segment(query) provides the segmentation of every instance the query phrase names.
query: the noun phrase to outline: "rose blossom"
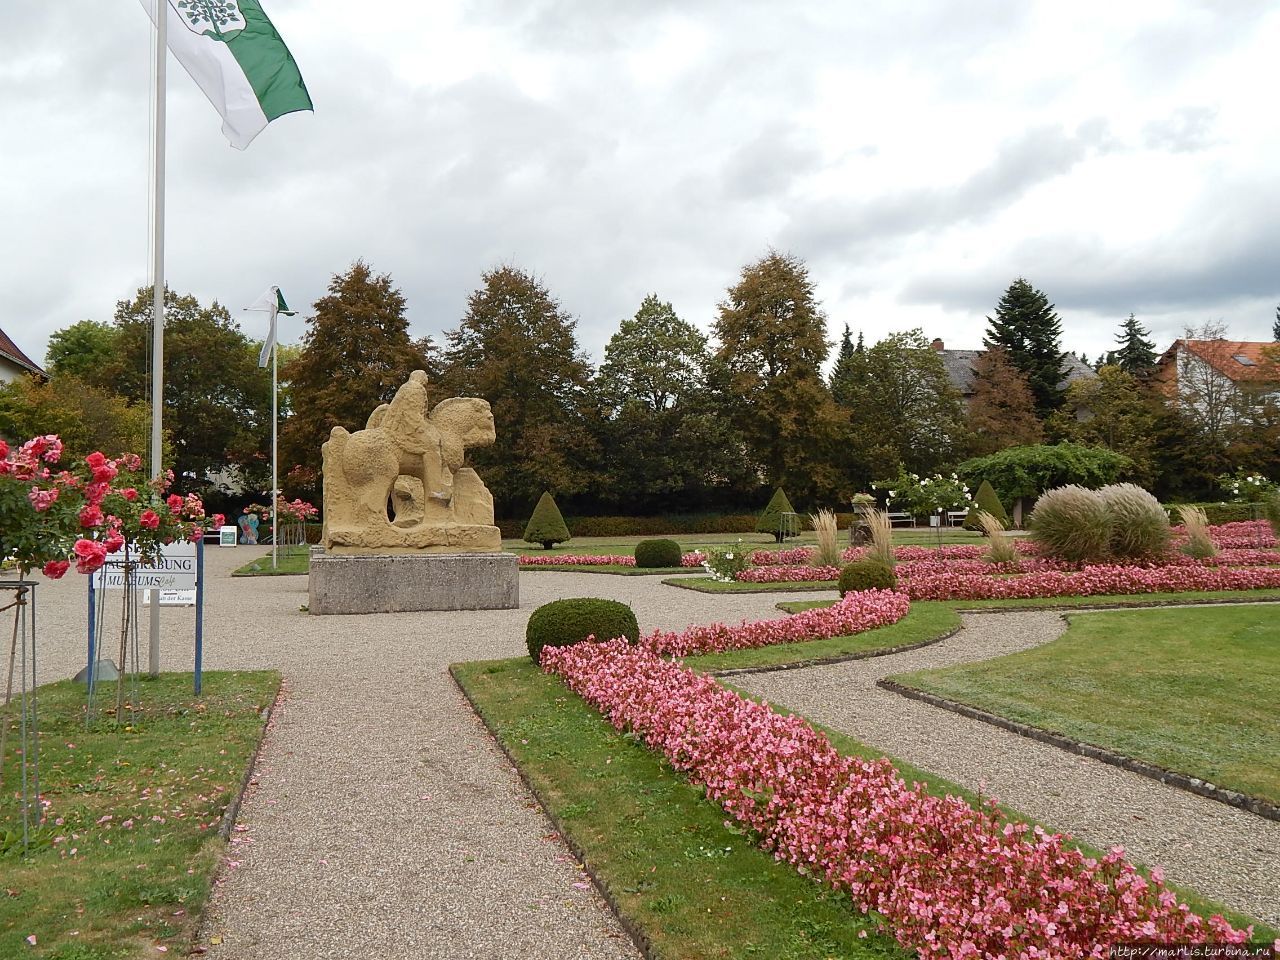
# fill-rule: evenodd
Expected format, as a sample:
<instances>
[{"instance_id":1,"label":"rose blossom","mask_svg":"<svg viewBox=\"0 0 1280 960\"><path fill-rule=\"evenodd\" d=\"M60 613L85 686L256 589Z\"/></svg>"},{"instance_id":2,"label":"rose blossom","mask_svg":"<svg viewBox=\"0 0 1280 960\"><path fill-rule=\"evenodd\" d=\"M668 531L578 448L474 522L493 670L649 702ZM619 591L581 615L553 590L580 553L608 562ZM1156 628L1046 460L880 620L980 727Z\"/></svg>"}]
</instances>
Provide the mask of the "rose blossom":
<instances>
[{"instance_id":1,"label":"rose blossom","mask_svg":"<svg viewBox=\"0 0 1280 960\"><path fill-rule=\"evenodd\" d=\"M153 530L158 528L160 521L159 516L151 508L143 511L139 518L139 522L142 527Z\"/></svg>"},{"instance_id":2,"label":"rose blossom","mask_svg":"<svg viewBox=\"0 0 1280 960\"><path fill-rule=\"evenodd\" d=\"M92 573L104 564L106 556L106 550L104 544L96 541L81 538L76 541L74 547L74 553L77 559L76 567L78 572L84 574Z\"/></svg>"},{"instance_id":3,"label":"rose blossom","mask_svg":"<svg viewBox=\"0 0 1280 960\"><path fill-rule=\"evenodd\" d=\"M103 514L99 506L92 503L83 507L79 514L79 522L81 527L86 529L100 526L103 522Z\"/></svg>"},{"instance_id":4,"label":"rose blossom","mask_svg":"<svg viewBox=\"0 0 1280 960\"><path fill-rule=\"evenodd\" d=\"M63 560L50 560L44 564L42 571L45 576L52 580L60 579L67 571L70 565L69 561Z\"/></svg>"}]
</instances>

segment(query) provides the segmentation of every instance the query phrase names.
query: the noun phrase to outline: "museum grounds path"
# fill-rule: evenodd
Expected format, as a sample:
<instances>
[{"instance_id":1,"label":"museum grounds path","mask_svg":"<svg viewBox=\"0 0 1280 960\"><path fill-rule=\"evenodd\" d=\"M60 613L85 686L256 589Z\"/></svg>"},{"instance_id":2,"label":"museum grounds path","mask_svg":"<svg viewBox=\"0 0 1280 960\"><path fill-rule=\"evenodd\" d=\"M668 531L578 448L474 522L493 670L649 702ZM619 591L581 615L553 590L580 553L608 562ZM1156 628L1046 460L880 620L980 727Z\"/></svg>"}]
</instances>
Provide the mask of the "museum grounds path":
<instances>
[{"instance_id":1,"label":"museum grounds path","mask_svg":"<svg viewBox=\"0 0 1280 960\"><path fill-rule=\"evenodd\" d=\"M200 938L211 958L291 958L633 958L637 952L447 674L449 663L524 655L523 626L534 607L565 596L603 596L632 604L643 630L781 616L773 606L789 594L706 595L661 584L662 578L522 571L520 610L317 617L306 614L306 576L231 578L230 571L265 553L264 548L209 549L205 626L205 669L279 669L286 691L263 748ZM1271 924L1280 923L1280 824L874 687L875 679L891 674L994 657L1049 641L1063 629L1057 613L966 614L964 631L942 643L903 654L828 666L731 678L732 683L983 793L1101 848L1122 843L1139 863L1164 865L1168 878ZM72 676L85 662L86 587L83 577L40 586L40 681ZM163 609L162 669L190 671L195 617L190 608Z\"/></svg>"}]
</instances>

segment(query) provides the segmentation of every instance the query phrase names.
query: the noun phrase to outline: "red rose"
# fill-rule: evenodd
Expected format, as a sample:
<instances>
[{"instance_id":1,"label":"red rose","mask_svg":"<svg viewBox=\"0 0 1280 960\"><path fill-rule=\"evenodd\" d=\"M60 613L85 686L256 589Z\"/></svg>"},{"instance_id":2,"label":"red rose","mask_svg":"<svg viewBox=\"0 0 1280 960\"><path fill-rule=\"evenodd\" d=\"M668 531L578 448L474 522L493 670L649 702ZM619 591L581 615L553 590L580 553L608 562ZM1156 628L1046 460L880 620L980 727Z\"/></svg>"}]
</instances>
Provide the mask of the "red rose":
<instances>
[{"instance_id":1,"label":"red rose","mask_svg":"<svg viewBox=\"0 0 1280 960\"><path fill-rule=\"evenodd\" d=\"M136 500L139 492L133 487L122 489L121 494L127 501L132 502Z\"/></svg>"},{"instance_id":2,"label":"red rose","mask_svg":"<svg viewBox=\"0 0 1280 960\"><path fill-rule=\"evenodd\" d=\"M60 579L67 571L70 565L69 561L63 560L51 560L44 564L42 571L45 576L52 580Z\"/></svg>"},{"instance_id":3,"label":"red rose","mask_svg":"<svg viewBox=\"0 0 1280 960\"><path fill-rule=\"evenodd\" d=\"M106 553L113 554L119 551L123 546L125 541L122 535L117 531L113 530L103 542Z\"/></svg>"},{"instance_id":4,"label":"red rose","mask_svg":"<svg viewBox=\"0 0 1280 960\"><path fill-rule=\"evenodd\" d=\"M79 516L79 520L81 527L87 529L99 526L103 523L103 515L100 507L96 504L90 504L81 509Z\"/></svg>"},{"instance_id":5,"label":"red rose","mask_svg":"<svg viewBox=\"0 0 1280 960\"><path fill-rule=\"evenodd\" d=\"M212 518L212 525L215 529L225 525L226 519L224 515L220 513L215 513Z\"/></svg>"},{"instance_id":6,"label":"red rose","mask_svg":"<svg viewBox=\"0 0 1280 960\"><path fill-rule=\"evenodd\" d=\"M171 514L175 517L181 516L184 501L181 495L176 494L172 494L166 498L166 504Z\"/></svg>"},{"instance_id":7,"label":"red rose","mask_svg":"<svg viewBox=\"0 0 1280 960\"><path fill-rule=\"evenodd\" d=\"M78 539L74 546L74 553L77 558L76 568L79 573L86 574L94 572L104 564L106 556L106 550L103 544L95 541L84 539Z\"/></svg>"},{"instance_id":8,"label":"red rose","mask_svg":"<svg viewBox=\"0 0 1280 960\"><path fill-rule=\"evenodd\" d=\"M142 527L153 530L158 528L160 521L159 517L151 508L143 511L139 518L139 522Z\"/></svg>"}]
</instances>

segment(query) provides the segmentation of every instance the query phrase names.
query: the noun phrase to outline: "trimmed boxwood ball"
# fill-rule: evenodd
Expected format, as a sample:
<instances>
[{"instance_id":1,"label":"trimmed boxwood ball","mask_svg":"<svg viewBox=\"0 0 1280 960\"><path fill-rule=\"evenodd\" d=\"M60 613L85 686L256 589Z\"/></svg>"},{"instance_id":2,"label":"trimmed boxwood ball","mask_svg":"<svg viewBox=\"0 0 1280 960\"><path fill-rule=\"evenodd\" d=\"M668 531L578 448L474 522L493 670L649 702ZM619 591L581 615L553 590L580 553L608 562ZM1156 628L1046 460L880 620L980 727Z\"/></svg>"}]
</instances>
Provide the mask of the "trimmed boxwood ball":
<instances>
[{"instance_id":1,"label":"trimmed boxwood ball","mask_svg":"<svg viewBox=\"0 0 1280 960\"><path fill-rule=\"evenodd\" d=\"M634 555L637 568L651 568L680 567L683 553L681 546L675 541L668 539L649 539L638 542L635 548Z\"/></svg>"},{"instance_id":2,"label":"trimmed boxwood ball","mask_svg":"<svg viewBox=\"0 0 1280 960\"><path fill-rule=\"evenodd\" d=\"M892 589L896 587L897 580L893 566L876 556L869 554L844 566L841 571L839 579L839 592L843 598L847 593L873 589Z\"/></svg>"},{"instance_id":3,"label":"trimmed boxwood ball","mask_svg":"<svg viewBox=\"0 0 1280 960\"><path fill-rule=\"evenodd\" d=\"M554 601L537 608L530 617L526 630L526 640L529 653L535 664L539 664L542 648L549 646L569 646L584 641L591 635L602 642L621 637L636 643L639 633L636 616L629 606L620 602L597 598L571 598Z\"/></svg>"}]
</instances>

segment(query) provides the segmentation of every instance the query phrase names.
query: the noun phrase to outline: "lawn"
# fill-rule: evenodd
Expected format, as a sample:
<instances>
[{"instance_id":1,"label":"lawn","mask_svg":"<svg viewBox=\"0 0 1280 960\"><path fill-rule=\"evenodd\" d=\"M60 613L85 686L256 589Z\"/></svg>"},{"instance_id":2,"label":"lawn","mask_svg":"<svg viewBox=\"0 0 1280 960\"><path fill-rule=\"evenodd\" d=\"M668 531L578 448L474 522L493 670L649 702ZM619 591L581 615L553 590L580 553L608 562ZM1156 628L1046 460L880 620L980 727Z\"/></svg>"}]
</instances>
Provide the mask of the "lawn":
<instances>
[{"instance_id":1,"label":"lawn","mask_svg":"<svg viewBox=\"0 0 1280 960\"><path fill-rule=\"evenodd\" d=\"M276 565L273 569L271 554L268 554L242 566L233 572L234 576L306 575L309 571L309 548L282 547L278 555Z\"/></svg>"},{"instance_id":2,"label":"lawn","mask_svg":"<svg viewBox=\"0 0 1280 960\"><path fill-rule=\"evenodd\" d=\"M69 680L39 688L41 788L48 805L45 825L36 830L29 856L22 856L20 808L14 794L16 729L11 729L5 793L0 802L0 956L95 960L157 955L161 947L171 955L186 954L208 894L224 843L218 834L226 806L237 796L280 682L275 672L233 673L206 672L202 698L192 697L190 675L172 674L140 682L138 712L126 714L127 726L114 722L114 684L104 684L99 692L99 718L86 731L83 688Z\"/></svg>"},{"instance_id":3,"label":"lawn","mask_svg":"<svg viewBox=\"0 0 1280 960\"><path fill-rule=\"evenodd\" d=\"M874 921L851 909L847 901L752 846L748 837L726 823L723 811L634 738L618 732L562 684L522 659L455 665L451 671L575 849L609 893L621 915L651 941L654 957L675 960L781 958L785 960L905 956L890 939L876 932ZM896 760L901 775L937 793L976 799L971 792ZM882 754L846 736L826 731L840 751L870 758ZM1177 891L1198 913L1222 912L1237 925L1248 921L1184 891ZM1276 934L1259 925L1255 936L1263 940Z\"/></svg>"},{"instance_id":4,"label":"lawn","mask_svg":"<svg viewBox=\"0 0 1280 960\"><path fill-rule=\"evenodd\" d=\"M707 577L683 577L664 580L665 584L704 593L719 594L732 594L782 592L790 593L801 592L835 592L838 588L836 581L789 581L768 583L744 582L726 582ZM836 601L832 600L827 605Z\"/></svg>"},{"instance_id":5,"label":"lawn","mask_svg":"<svg viewBox=\"0 0 1280 960\"><path fill-rule=\"evenodd\" d=\"M1275 709L1276 676L1280 676L1280 618L1274 605L1107 612L1071 616L1069 630L1053 643L991 661L894 677L901 683L1027 724L1099 746L1280 805L1280 716Z\"/></svg>"}]
</instances>

